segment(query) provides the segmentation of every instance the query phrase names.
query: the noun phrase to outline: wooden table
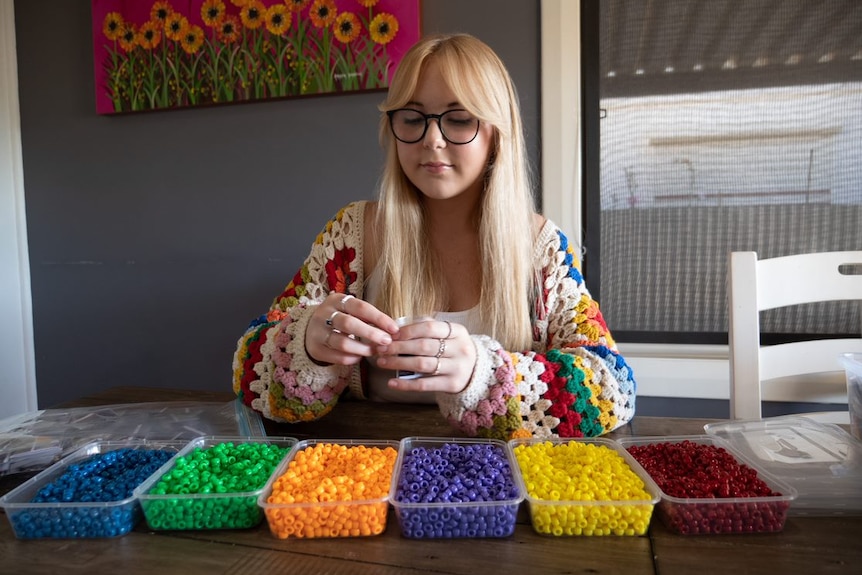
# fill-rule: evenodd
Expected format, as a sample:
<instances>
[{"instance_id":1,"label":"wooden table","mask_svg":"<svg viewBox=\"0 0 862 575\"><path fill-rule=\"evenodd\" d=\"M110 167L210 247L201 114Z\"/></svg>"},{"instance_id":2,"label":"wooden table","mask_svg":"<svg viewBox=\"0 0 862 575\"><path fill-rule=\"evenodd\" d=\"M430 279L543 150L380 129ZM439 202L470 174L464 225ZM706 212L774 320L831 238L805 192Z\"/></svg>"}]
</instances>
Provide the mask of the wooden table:
<instances>
[{"instance_id":1,"label":"wooden table","mask_svg":"<svg viewBox=\"0 0 862 575\"><path fill-rule=\"evenodd\" d=\"M266 522L251 530L164 532L150 531L144 520L128 535L112 539L54 540L18 540L5 519L0 524L0 573L20 574L179 573L186 575L289 573L373 574L382 575L398 573L479 575L490 572L528 574L562 573L719 575L793 573L861 573L862 565L862 517L790 517L781 534L682 536L668 532L656 516L645 537L552 537L537 535L532 529L524 503L514 535L504 539L410 540L402 537L394 515L390 514L387 530L381 536L356 538L279 540L271 535ZM322 421L290 425L267 423L267 434L326 439L398 439L408 436L457 437L435 407L346 401ZM120 388L82 399L64 407L175 400L230 401L232 394L134 388ZM634 421L610 436L701 434L707 420L672 418L636 417ZM0 493L7 491L24 478L7 476L0 484Z\"/></svg>"}]
</instances>

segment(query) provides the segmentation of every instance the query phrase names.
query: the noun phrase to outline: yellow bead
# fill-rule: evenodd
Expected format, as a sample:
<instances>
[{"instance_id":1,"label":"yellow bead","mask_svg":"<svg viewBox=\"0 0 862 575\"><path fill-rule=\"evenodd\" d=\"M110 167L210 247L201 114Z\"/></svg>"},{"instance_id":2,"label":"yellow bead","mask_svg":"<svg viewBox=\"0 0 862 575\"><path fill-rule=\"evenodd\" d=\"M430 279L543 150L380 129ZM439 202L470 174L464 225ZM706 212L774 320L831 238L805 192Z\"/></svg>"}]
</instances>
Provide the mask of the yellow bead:
<instances>
[{"instance_id":1,"label":"yellow bead","mask_svg":"<svg viewBox=\"0 0 862 575\"><path fill-rule=\"evenodd\" d=\"M560 442L545 441L538 443L522 443L515 446L514 452L529 496L538 501L578 501L595 504L568 506L537 505L541 511L533 514L533 528L554 534L570 534L575 533L599 535L625 534L634 519L621 522L620 518L633 516L629 505L608 505L607 502L646 501L651 499L642 481L617 450L598 443L576 441ZM634 531L645 531L653 508L651 503L635 513L640 522Z\"/></svg>"}]
</instances>

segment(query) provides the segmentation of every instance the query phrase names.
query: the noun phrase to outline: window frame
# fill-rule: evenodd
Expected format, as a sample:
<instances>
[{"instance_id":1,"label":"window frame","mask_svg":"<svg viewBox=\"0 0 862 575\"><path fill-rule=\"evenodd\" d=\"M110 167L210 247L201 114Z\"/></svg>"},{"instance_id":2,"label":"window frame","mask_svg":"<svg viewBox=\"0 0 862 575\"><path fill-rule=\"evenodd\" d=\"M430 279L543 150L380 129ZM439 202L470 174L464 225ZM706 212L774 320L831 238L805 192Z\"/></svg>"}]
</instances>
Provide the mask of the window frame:
<instances>
[{"instance_id":1,"label":"window frame","mask_svg":"<svg viewBox=\"0 0 862 575\"><path fill-rule=\"evenodd\" d=\"M541 0L541 110L542 188L541 192L543 212L556 222L573 243L581 246L584 231L583 196L584 181L583 156L581 53L581 0ZM640 396L729 400L729 353L727 345L641 343L618 341L618 348L634 370ZM583 270L589 286L589 274L596 269L594 263ZM600 302L600 294L594 294Z\"/></svg>"},{"instance_id":2,"label":"window frame","mask_svg":"<svg viewBox=\"0 0 862 575\"><path fill-rule=\"evenodd\" d=\"M0 340L5 344L0 351L0 360L6 368L6 374L0 381L0 395L5 399L0 408L0 419L37 409L37 401L34 334L28 245L27 241L18 83L14 4L13 0L0 0L0 134L4 134L0 141L0 217L3 221L0 232L0 312L7 320L0 329Z\"/></svg>"}]
</instances>

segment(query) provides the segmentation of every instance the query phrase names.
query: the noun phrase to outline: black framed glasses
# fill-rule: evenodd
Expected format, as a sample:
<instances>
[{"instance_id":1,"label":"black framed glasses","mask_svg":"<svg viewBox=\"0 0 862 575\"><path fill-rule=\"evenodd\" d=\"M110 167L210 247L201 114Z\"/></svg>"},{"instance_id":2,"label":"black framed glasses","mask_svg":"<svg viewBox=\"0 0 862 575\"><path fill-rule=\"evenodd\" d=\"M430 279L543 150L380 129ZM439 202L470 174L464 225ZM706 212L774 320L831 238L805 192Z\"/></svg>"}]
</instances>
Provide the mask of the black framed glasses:
<instances>
[{"instance_id":1,"label":"black framed glasses","mask_svg":"<svg viewBox=\"0 0 862 575\"><path fill-rule=\"evenodd\" d=\"M474 140L478 133L480 120L464 109L457 109L449 110L441 114L426 114L412 108L403 108L386 112L390 121L390 125L393 135L400 141L406 143L417 143L425 137L430 120L437 120L442 135L445 140L456 145L461 145L469 143Z\"/></svg>"}]
</instances>

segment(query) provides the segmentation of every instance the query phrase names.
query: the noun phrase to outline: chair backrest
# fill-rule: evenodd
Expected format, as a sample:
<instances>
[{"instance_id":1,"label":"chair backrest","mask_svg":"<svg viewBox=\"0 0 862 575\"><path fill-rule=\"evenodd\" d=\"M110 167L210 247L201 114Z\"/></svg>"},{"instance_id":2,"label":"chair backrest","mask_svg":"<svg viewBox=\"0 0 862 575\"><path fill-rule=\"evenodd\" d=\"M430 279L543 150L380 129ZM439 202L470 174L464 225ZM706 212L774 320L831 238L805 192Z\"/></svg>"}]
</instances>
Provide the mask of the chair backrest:
<instances>
[{"instance_id":1,"label":"chair backrest","mask_svg":"<svg viewBox=\"0 0 862 575\"><path fill-rule=\"evenodd\" d=\"M760 346L760 311L812 302L847 300L862 300L862 250L803 254L758 260L756 252L731 252L729 263L730 417L736 419L759 419L761 415L761 402L765 400L823 403L846 403L847 399L843 367L838 358L843 352L862 352L862 336L842 339L825 339L766 346ZM855 321L862 332L862 303Z\"/></svg>"}]
</instances>

